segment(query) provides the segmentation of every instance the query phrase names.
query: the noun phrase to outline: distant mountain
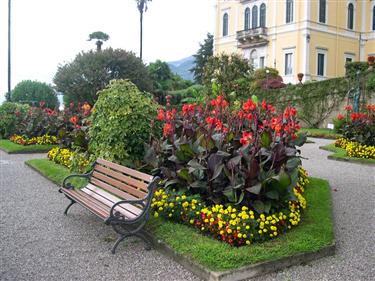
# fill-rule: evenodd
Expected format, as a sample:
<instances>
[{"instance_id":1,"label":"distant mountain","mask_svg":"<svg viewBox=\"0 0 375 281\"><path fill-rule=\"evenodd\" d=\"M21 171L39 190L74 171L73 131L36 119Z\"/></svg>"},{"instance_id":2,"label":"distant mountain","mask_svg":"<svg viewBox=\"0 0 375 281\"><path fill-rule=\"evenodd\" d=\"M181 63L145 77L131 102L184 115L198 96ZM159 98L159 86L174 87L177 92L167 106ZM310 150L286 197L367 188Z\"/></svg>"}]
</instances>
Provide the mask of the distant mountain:
<instances>
[{"instance_id":1,"label":"distant mountain","mask_svg":"<svg viewBox=\"0 0 375 281\"><path fill-rule=\"evenodd\" d=\"M194 58L193 56L189 56L180 60L171 62L167 62L172 72L177 74L181 76L183 78L187 80L194 80L194 76L193 75L189 70L194 67Z\"/></svg>"}]
</instances>

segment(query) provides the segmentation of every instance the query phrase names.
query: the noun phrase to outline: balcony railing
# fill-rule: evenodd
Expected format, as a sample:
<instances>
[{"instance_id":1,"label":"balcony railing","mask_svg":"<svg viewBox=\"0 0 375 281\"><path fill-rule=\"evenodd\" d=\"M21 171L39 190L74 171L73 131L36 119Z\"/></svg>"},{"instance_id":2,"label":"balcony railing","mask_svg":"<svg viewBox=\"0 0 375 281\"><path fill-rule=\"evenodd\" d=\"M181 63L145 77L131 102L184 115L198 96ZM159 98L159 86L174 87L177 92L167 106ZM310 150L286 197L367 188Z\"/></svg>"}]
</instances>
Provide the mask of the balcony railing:
<instances>
[{"instance_id":1,"label":"balcony railing","mask_svg":"<svg viewBox=\"0 0 375 281\"><path fill-rule=\"evenodd\" d=\"M267 32L267 28L265 27L259 27L255 28L238 31L237 34L236 39L237 37L239 47L244 47L258 45L264 44L268 43Z\"/></svg>"}]
</instances>

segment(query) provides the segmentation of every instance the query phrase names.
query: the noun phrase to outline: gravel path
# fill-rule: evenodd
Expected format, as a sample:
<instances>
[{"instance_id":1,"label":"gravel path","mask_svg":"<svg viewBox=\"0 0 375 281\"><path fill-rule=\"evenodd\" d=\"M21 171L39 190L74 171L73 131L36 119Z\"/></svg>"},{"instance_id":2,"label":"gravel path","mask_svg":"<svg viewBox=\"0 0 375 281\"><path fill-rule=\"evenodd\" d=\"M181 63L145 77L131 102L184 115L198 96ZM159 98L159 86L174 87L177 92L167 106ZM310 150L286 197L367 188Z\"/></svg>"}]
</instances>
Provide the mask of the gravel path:
<instances>
[{"instance_id":1,"label":"gravel path","mask_svg":"<svg viewBox=\"0 0 375 281\"><path fill-rule=\"evenodd\" d=\"M252 279L252 281L288 280L295 281L299 280L314 281L336 280L365 281L375 280L375 167L331 160L326 158L331 152L321 150L317 147L331 143L332 140L312 139L316 144L305 144L301 155L310 159L302 161L304 166L311 176L323 178L329 180L332 190L333 208L335 227L335 234L337 246L335 256L321 259L302 266L295 266L280 272Z\"/></svg>"},{"instance_id":2,"label":"gravel path","mask_svg":"<svg viewBox=\"0 0 375 281\"><path fill-rule=\"evenodd\" d=\"M41 154L27 155L8 155L0 150L0 280L18 281L25 280L47 281L62 280L164 280L200 280L177 264L154 250L145 252L143 243L123 243L119 246L115 255L111 254L110 249L116 237L112 229L104 225L102 221L87 211L77 205L70 208L68 216L63 216L63 211L69 202L58 190L56 186L26 166L23 162L28 159L45 157Z\"/></svg>"},{"instance_id":3,"label":"gravel path","mask_svg":"<svg viewBox=\"0 0 375 281\"><path fill-rule=\"evenodd\" d=\"M40 157L43 155L10 155L0 152L0 280L141 280L200 280L176 263L154 251L144 251L142 243L121 244L116 255L112 255L109 250L115 237L112 230L88 212L74 205L67 216L61 214L68 202L57 191L56 186L25 166L23 162L27 159ZM375 167L329 160L325 157L331 153L317 149L319 145L325 145L333 141L314 139L315 144L306 144L302 154L310 159L303 164L312 176L328 179L331 183L334 209L335 228L337 244L337 254L333 257L321 259L302 266L295 266L280 272L253 279L258 281L279 280L364 280L375 280Z\"/></svg>"}]
</instances>

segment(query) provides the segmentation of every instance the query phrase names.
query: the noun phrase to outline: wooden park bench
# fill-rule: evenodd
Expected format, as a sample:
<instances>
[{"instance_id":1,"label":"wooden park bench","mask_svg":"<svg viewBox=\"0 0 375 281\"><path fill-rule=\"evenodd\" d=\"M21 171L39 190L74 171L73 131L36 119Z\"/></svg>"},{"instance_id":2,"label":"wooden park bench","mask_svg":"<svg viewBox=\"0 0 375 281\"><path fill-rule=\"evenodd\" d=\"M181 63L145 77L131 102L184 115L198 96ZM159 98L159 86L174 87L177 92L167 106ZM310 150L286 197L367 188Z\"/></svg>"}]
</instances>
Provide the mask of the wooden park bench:
<instances>
[{"instance_id":1,"label":"wooden park bench","mask_svg":"<svg viewBox=\"0 0 375 281\"><path fill-rule=\"evenodd\" d=\"M151 249L151 244L146 237L144 233L143 228L149 217L151 203L159 178L101 159L97 159L90 173L79 175L74 174L69 176L64 179L62 188L58 191L65 195L71 202L64 211L65 216L70 208L75 202L79 204L90 211L97 216L104 220L105 223L112 226L119 236L112 249L113 254L121 241L130 236L137 236L145 242L147 250ZM87 178L88 182L86 186L80 189L76 189L68 180L75 177Z\"/></svg>"}]
</instances>

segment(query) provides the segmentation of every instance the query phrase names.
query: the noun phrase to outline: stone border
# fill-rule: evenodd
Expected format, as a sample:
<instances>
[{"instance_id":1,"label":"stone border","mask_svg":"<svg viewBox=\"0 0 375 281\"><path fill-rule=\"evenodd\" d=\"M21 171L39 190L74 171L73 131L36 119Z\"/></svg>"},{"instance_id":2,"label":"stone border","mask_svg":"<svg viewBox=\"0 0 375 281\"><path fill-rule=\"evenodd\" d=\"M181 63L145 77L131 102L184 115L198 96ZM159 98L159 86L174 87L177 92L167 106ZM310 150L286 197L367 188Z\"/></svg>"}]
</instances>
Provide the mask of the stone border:
<instances>
[{"instance_id":1,"label":"stone border","mask_svg":"<svg viewBox=\"0 0 375 281\"><path fill-rule=\"evenodd\" d=\"M163 241L159 240L149 233L148 234L149 238L153 243L155 248L159 251L172 259L202 279L209 281L238 281L243 280L257 276L263 275L286 268L291 266L303 264L319 258L335 255L336 245L335 239L331 244L316 251L301 253L274 260L256 263L236 269L225 271L212 271L176 252L167 244Z\"/></svg>"},{"instance_id":2,"label":"stone border","mask_svg":"<svg viewBox=\"0 0 375 281\"><path fill-rule=\"evenodd\" d=\"M331 244L316 251L301 253L274 260L256 263L231 270L223 271L213 271L199 264L185 256L176 252L176 251L163 241L157 238L148 231L145 234L159 252L170 258L202 279L209 281L239 281L266 274L280 270L291 266L303 264L321 258L334 255L336 250L336 242L334 239ZM59 186L59 183L54 182L28 163L29 162L25 162L23 163L49 181Z\"/></svg>"},{"instance_id":3,"label":"stone border","mask_svg":"<svg viewBox=\"0 0 375 281\"><path fill-rule=\"evenodd\" d=\"M319 146L319 149L326 151L332 152L333 154L327 156L327 159L332 160L344 162L347 162L362 165L375 166L375 163L368 162L358 158L354 158L352 159L348 157L340 157L333 155L337 152L326 148L323 146Z\"/></svg>"}]
</instances>

